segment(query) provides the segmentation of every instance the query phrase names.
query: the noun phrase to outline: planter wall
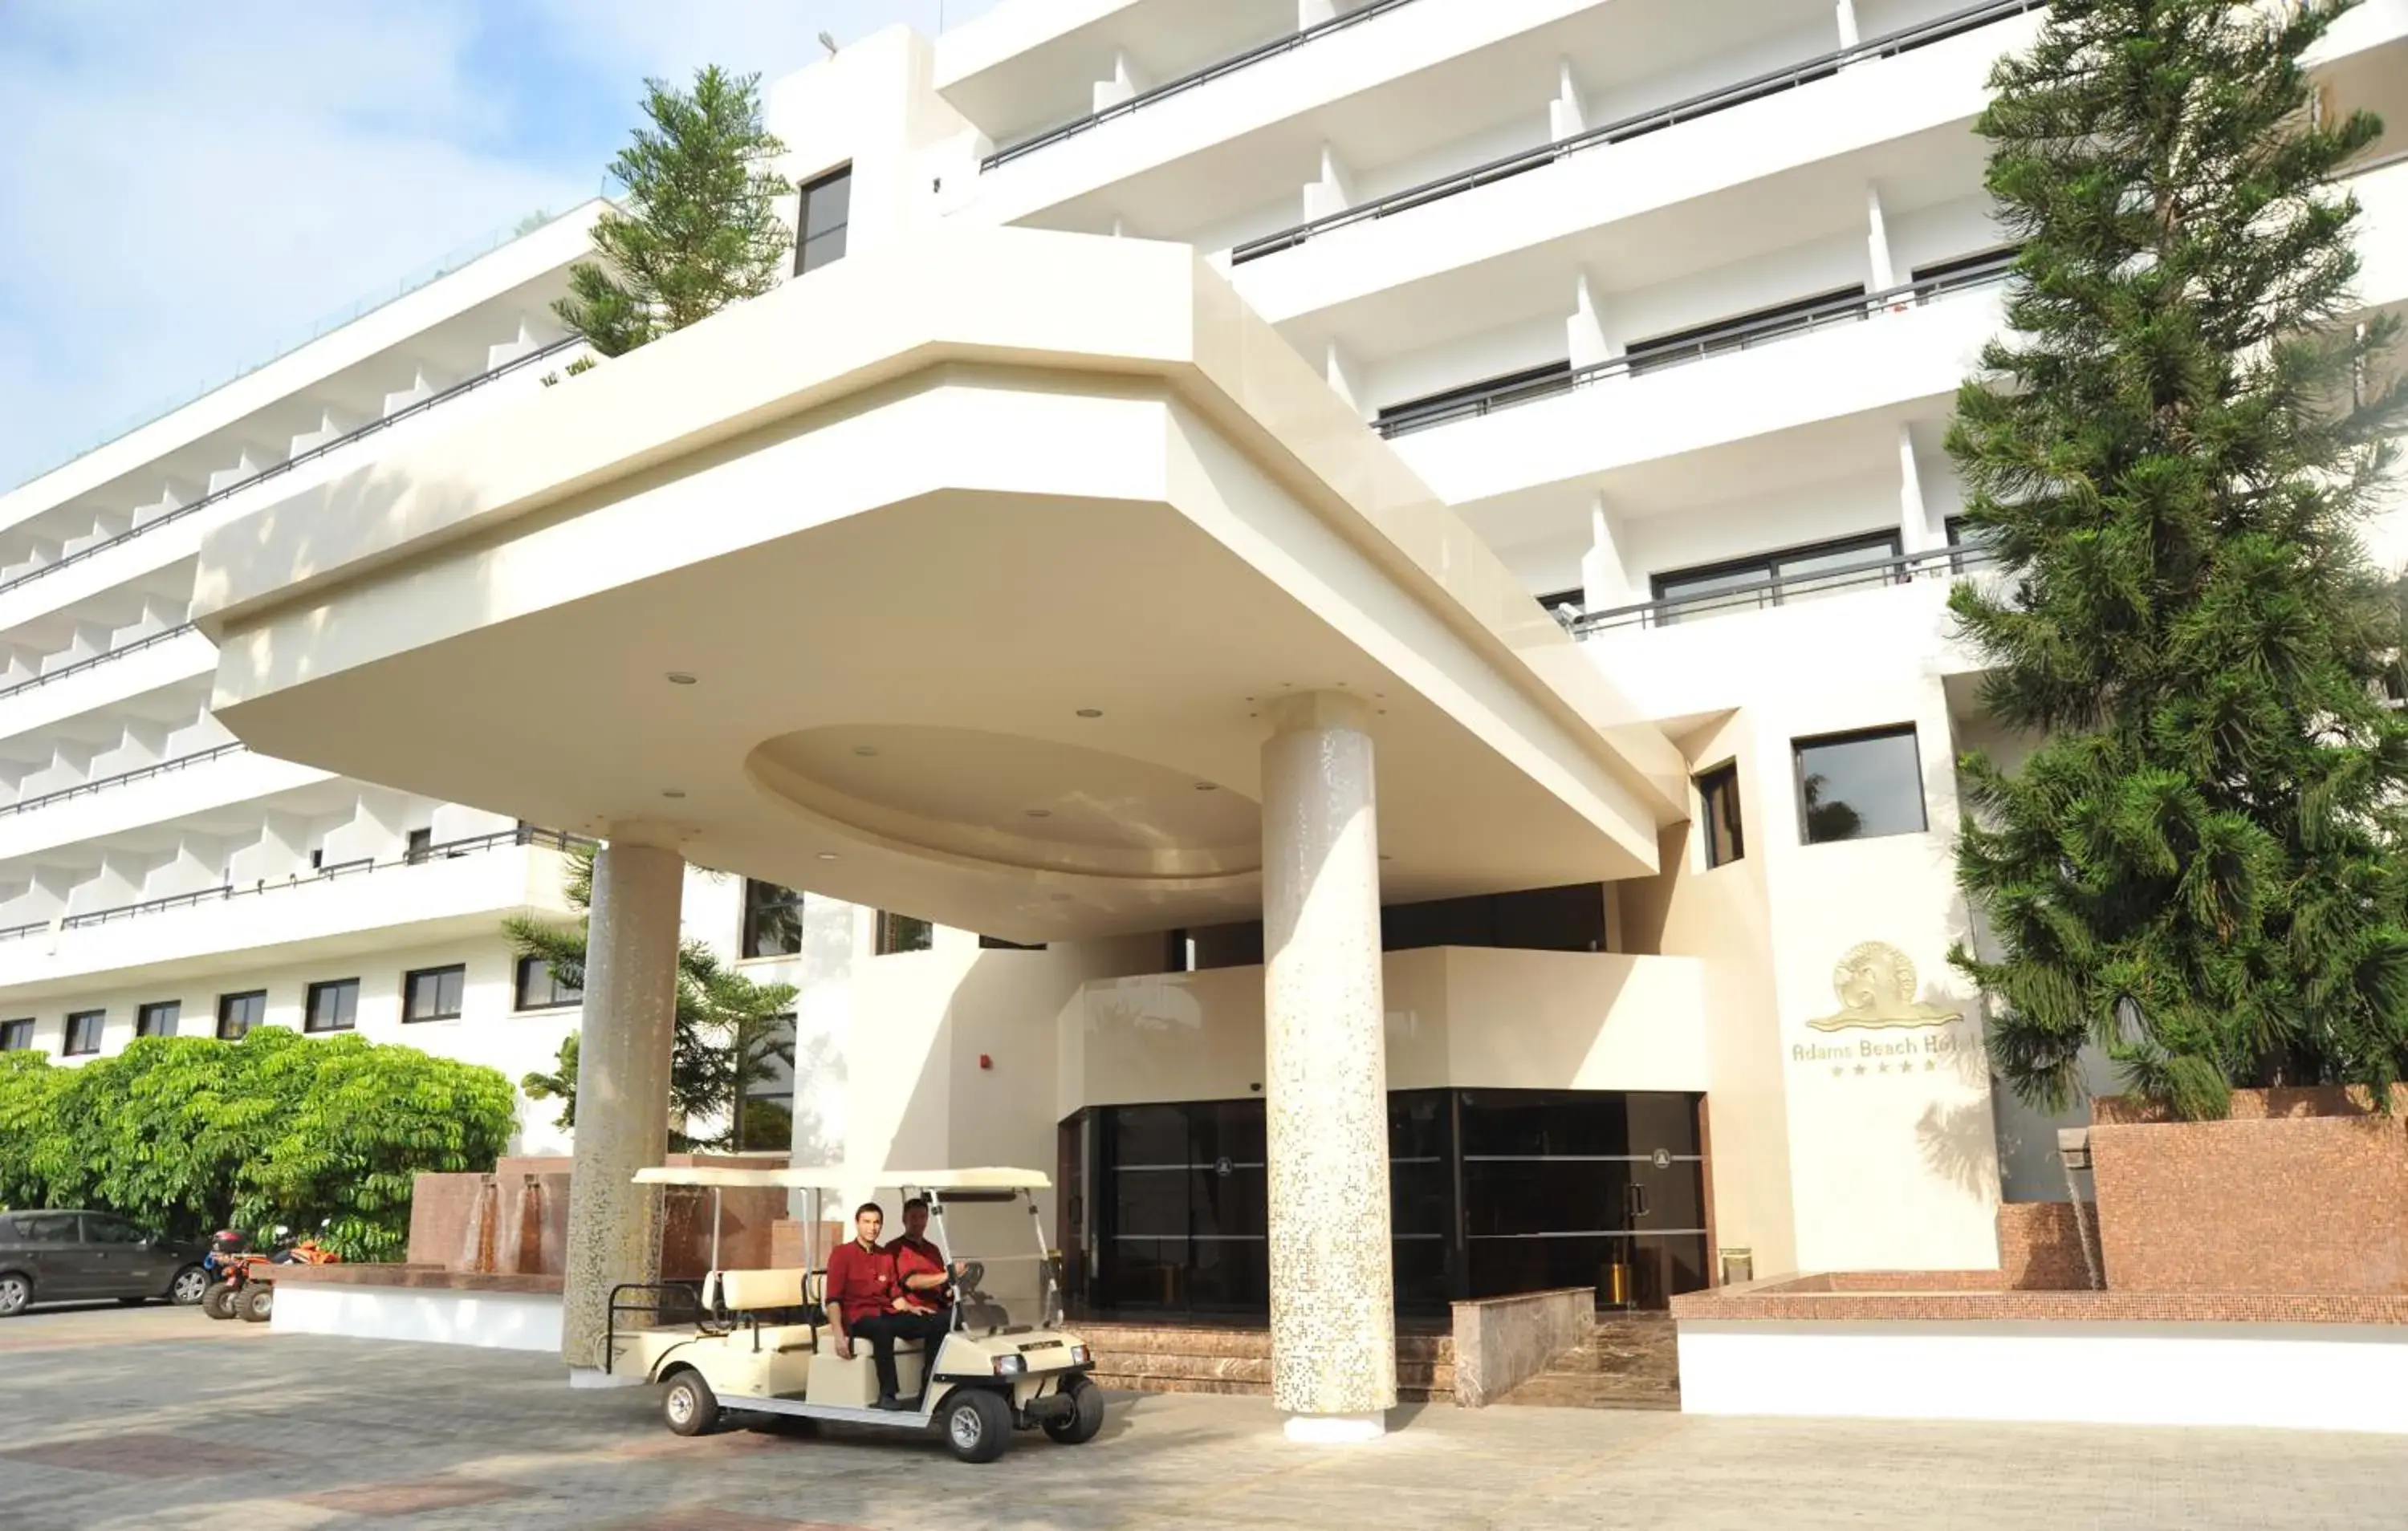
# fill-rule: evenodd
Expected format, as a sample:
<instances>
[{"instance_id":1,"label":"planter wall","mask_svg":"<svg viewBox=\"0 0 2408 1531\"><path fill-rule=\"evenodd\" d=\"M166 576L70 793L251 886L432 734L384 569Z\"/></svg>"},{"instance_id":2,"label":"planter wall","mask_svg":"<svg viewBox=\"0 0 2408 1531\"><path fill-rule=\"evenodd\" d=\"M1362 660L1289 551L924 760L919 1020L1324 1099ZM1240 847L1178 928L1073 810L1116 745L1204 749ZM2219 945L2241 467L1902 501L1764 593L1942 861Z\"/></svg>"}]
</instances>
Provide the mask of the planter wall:
<instances>
[{"instance_id":1,"label":"planter wall","mask_svg":"<svg viewBox=\"0 0 2408 1531\"><path fill-rule=\"evenodd\" d=\"M2106 1281L2117 1292L2408 1294L2408 1091L2389 1117L2373 1111L2367 1096L2336 1089L2236 1092L2229 1120L2202 1123L2172 1123L2126 1096L2097 1101L2090 1142Z\"/></svg>"}]
</instances>

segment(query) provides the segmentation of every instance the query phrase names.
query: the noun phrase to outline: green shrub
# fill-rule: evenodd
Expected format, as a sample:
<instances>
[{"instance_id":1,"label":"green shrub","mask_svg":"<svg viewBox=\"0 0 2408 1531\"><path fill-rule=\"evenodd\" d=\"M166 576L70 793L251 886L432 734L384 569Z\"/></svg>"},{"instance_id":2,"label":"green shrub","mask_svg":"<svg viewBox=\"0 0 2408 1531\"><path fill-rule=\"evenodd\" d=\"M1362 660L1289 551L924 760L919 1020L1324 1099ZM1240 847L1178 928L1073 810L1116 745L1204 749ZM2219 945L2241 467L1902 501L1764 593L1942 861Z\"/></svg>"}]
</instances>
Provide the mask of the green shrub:
<instances>
[{"instance_id":1,"label":"green shrub","mask_svg":"<svg viewBox=\"0 0 2408 1531\"><path fill-rule=\"evenodd\" d=\"M514 1126L514 1091L499 1072L355 1037L315 1039L269 1026L231 1044L202 1037L137 1038L120 1053L71 1070L25 1052L0 1055L0 1205L100 1206L185 1238L223 1225L257 1229L280 1223L312 1232L349 1260L393 1260L405 1252L413 1178L423 1172L490 1170Z\"/></svg>"}]
</instances>

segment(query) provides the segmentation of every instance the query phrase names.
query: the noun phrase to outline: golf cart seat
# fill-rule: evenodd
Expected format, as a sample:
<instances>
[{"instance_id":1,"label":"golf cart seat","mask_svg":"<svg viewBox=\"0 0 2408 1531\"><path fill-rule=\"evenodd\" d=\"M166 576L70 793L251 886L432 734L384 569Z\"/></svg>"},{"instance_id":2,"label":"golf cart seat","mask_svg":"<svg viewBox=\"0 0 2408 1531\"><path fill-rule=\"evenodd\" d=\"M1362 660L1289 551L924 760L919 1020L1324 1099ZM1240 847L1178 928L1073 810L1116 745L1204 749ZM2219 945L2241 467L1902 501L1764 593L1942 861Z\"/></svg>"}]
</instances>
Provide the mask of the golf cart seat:
<instances>
[{"instance_id":1,"label":"golf cart seat","mask_svg":"<svg viewBox=\"0 0 2408 1531\"><path fill-rule=\"evenodd\" d=\"M783 1352L808 1352L817 1350L818 1332L825 1319L815 1304L807 1302L806 1280L813 1274L801 1266L715 1271L705 1281L704 1298L707 1308L751 1317L754 1322L753 1333L758 1348ZM790 1309L796 1322L776 1322Z\"/></svg>"}]
</instances>

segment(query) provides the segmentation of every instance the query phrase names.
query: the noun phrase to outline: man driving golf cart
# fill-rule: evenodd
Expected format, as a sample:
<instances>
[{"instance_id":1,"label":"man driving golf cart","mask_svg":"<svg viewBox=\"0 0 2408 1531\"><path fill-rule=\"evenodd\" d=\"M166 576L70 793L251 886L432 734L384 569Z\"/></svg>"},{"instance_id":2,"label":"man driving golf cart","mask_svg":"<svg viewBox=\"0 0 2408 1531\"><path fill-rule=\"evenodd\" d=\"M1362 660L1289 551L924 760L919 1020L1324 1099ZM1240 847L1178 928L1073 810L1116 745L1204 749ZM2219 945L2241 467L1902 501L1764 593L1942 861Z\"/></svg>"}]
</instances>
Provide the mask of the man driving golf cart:
<instances>
[{"instance_id":1,"label":"man driving golf cart","mask_svg":"<svg viewBox=\"0 0 2408 1531\"><path fill-rule=\"evenodd\" d=\"M935 1428L961 1460L985 1463L1002 1452L1015 1429L1042 1428L1054 1440L1075 1445L1095 1438L1105 1413L1086 1345L1058 1327L1060 1283L1033 1194L1051 1185L1041 1173L1011 1169L858 1172L835 1168L762 1169L666 1166L639 1171L638 1183L709 1189L712 1196L711 1272L700 1282L624 1283L611 1291L605 1367L664 1384L664 1421L681 1436L715 1429L724 1415L779 1416L914 1431ZM867 1180L902 1188L921 1201L937 1242L921 1234L920 1209L907 1214L905 1235L887 1247L877 1244L884 1222L874 1204L861 1207L850 1238L818 1263L808 1247L802 1267L729 1270L719 1263L719 1195L730 1187L778 1188L805 1194L807 1239L817 1234L821 1198ZM1010 1256L1001 1244L1013 1221L1025 1221L1018 1239L1035 1237L1036 1252ZM947 1233L949 1215L964 1238Z\"/></svg>"}]
</instances>

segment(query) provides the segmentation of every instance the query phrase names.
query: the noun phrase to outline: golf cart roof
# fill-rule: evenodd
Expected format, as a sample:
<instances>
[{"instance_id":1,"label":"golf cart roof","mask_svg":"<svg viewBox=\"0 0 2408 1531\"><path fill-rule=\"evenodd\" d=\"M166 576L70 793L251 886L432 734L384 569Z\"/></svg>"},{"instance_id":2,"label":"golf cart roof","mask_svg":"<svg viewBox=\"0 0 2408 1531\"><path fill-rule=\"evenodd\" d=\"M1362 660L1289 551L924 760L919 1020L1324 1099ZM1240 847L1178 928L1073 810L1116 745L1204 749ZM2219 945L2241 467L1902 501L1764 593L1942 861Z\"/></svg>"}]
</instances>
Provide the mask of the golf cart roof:
<instances>
[{"instance_id":1,"label":"golf cart roof","mask_svg":"<svg viewBox=\"0 0 2408 1531\"><path fill-rule=\"evenodd\" d=\"M837 1192L867 1185L888 1186L936 1191L1008 1191L1050 1189L1051 1181L1042 1172L1011 1167L989 1167L929 1170L861 1170L832 1166L758 1168L702 1166L656 1166L640 1169L634 1178L637 1183L723 1188L764 1188Z\"/></svg>"}]
</instances>

